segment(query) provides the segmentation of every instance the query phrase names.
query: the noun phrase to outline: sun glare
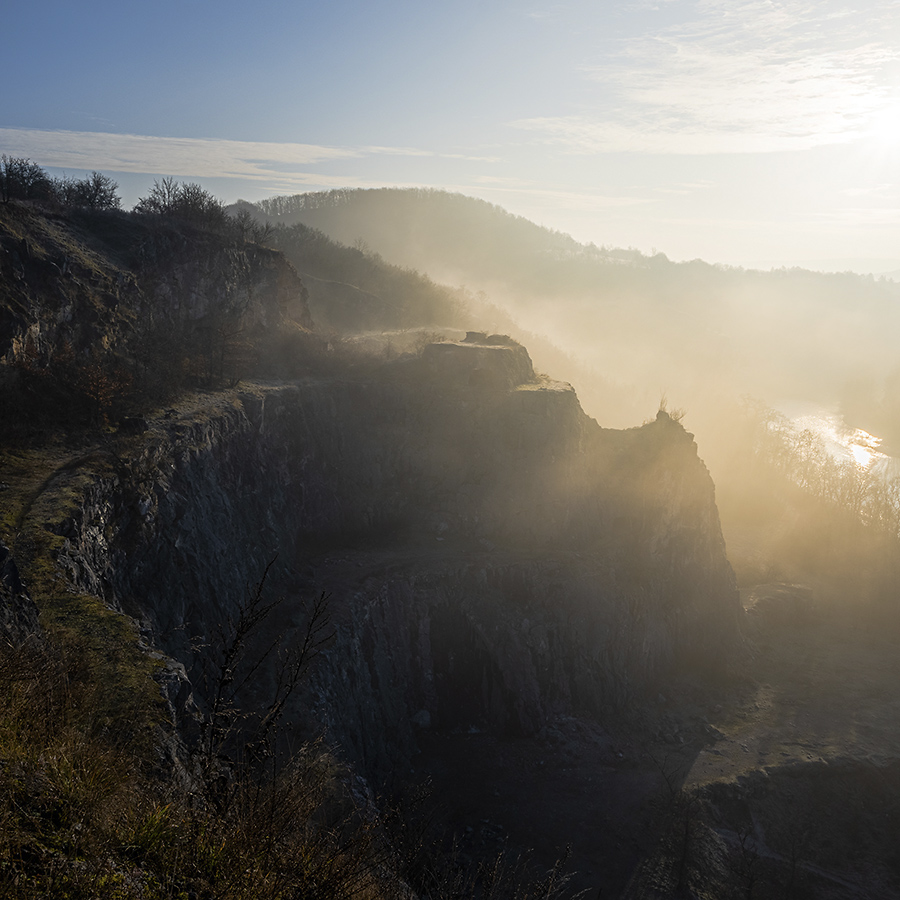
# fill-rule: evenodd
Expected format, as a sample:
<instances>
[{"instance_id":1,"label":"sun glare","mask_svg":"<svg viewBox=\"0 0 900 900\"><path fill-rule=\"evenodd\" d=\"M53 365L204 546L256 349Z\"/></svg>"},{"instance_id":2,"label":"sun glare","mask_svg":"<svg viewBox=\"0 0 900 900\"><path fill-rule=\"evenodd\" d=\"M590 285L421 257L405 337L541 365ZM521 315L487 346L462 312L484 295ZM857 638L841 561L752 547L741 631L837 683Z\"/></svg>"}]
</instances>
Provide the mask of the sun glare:
<instances>
[{"instance_id":1,"label":"sun glare","mask_svg":"<svg viewBox=\"0 0 900 900\"><path fill-rule=\"evenodd\" d=\"M874 113L870 121L870 125L866 132L868 139L884 148L894 148L900 146L900 99L895 99Z\"/></svg>"},{"instance_id":2,"label":"sun glare","mask_svg":"<svg viewBox=\"0 0 900 900\"><path fill-rule=\"evenodd\" d=\"M881 443L881 439L861 429L855 429L846 435L841 442L849 451L855 462L861 469L867 469L878 459L885 459L885 455L877 449Z\"/></svg>"}]
</instances>

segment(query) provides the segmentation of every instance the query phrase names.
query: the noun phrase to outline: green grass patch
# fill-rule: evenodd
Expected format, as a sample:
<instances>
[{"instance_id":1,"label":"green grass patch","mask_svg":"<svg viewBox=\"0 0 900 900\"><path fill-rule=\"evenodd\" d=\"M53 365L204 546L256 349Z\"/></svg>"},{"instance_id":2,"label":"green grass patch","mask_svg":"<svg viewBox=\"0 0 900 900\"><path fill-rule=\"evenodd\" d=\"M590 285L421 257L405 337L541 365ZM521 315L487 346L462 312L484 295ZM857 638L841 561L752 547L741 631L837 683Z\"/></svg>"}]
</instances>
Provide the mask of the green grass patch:
<instances>
[{"instance_id":1,"label":"green grass patch","mask_svg":"<svg viewBox=\"0 0 900 900\"><path fill-rule=\"evenodd\" d=\"M67 657L80 660L78 675L87 699L81 705L85 725L113 728L124 740L147 743L151 727L162 720L164 709L160 690L152 676L161 664L140 649L138 632L132 619L108 607L100 598L73 590L56 559L66 539L61 532L80 515L87 490L100 479L114 476L115 471L108 455L90 450L63 455L33 451L4 451L0 457L4 481L9 486L0 493L0 534L12 550L28 593L39 609L41 625L52 645Z\"/></svg>"},{"instance_id":2,"label":"green grass patch","mask_svg":"<svg viewBox=\"0 0 900 900\"><path fill-rule=\"evenodd\" d=\"M42 626L55 643L78 655L86 682L91 684L90 703L80 712L84 725L114 730L120 740L137 750L150 751L151 727L164 721L165 709L160 689L152 677L162 664L141 649L136 625L132 619L109 608L98 598L86 594L54 593L38 600Z\"/></svg>"},{"instance_id":3,"label":"green grass patch","mask_svg":"<svg viewBox=\"0 0 900 900\"><path fill-rule=\"evenodd\" d=\"M53 457L48 451L18 450L0 447L0 482L3 486L0 490L0 539L10 545L21 525L26 511L37 494L39 487L54 469Z\"/></svg>"}]
</instances>

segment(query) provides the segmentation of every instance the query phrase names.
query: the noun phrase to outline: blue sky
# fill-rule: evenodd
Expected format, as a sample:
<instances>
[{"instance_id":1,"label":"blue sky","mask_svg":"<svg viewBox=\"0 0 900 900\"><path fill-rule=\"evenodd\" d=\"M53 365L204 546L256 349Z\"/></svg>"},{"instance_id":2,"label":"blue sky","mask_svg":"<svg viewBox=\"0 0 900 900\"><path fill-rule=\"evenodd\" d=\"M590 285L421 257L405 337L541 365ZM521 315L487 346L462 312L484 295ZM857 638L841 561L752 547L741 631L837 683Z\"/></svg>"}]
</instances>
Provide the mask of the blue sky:
<instances>
[{"instance_id":1,"label":"blue sky","mask_svg":"<svg viewBox=\"0 0 900 900\"><path fill-rule=\"evenodd\" d=\"M844 2L837 0L636 0L621 3L488 0L433 4L400 0L310 2L55 2L14 0L4 13L5 36L0 72L7 88L0 114L0 152L28 156L57 172L98 169L116 176L128 206L163 174L200 182L227 201L342 186L425 185L476 195L582 240L722 262L885 260L883 267L900 268L900 1Z\"/></svg>"}]
</instances>

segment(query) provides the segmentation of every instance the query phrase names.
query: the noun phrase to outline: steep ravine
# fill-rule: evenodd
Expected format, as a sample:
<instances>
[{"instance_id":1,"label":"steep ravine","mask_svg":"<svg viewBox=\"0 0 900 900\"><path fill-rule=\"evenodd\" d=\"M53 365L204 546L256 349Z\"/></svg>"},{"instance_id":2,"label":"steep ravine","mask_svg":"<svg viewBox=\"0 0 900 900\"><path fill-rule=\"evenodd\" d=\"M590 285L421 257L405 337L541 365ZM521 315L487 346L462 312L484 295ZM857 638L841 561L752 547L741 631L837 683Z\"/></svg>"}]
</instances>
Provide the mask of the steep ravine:
<instances>
[{"instance_id":1,"label":"steep ravine","mask_svg":"<svg viewBox=\"0 0 900 900\"><path fill-rule=\"evenodd\" d=\"M381 776L414 751L416 730L424 726L475 726L512 734L532 734L553 714L606 709L653 687L681 664L714 665L740 644L738 599L719 528L711 480L689 435L665 414L644 427L625 432L604 431L583 414L570 387L535 379L521 347L476 339L468 343L435 345L418 358L347 370L345 375L280 384L250 384L230 392L198 395L148 422L148 432L121 451L114 470L91 481L74 516L49 526L66 537L57 559L73 587L97 595L141 621L146 638L193 669L192 640L210 638L277 553L272 587L288 597L275 629L302 625L301 598L330 591L336 635L290 715L305 735L321 727L367 774ZM264 693L268 675L263 672L253 690Z\"/></svg>"}]
</instances>

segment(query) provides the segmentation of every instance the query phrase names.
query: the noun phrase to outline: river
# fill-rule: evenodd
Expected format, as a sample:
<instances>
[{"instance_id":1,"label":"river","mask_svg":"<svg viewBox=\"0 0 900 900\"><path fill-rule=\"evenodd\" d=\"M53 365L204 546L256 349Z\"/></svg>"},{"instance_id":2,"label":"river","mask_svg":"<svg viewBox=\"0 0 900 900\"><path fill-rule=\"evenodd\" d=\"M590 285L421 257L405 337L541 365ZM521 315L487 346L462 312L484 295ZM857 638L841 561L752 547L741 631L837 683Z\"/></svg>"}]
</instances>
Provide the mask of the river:
<instances>
[{"instance_id":1,"label":"river","mask_svg":"<svg viewBox=\"0 0 900 900\"><path fill-rule=\"evenodd\" d=\"M879 449L882 443L881 438L862 429L848 426L840 413L825 408L792 404L781 404L781 411L798 431L809 430L820 438L828 452L838 461L853 462L862 469L878 471L887 478L900 475L900 458L889 456Z\"/></svg>"}]
</instances>

